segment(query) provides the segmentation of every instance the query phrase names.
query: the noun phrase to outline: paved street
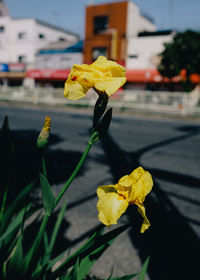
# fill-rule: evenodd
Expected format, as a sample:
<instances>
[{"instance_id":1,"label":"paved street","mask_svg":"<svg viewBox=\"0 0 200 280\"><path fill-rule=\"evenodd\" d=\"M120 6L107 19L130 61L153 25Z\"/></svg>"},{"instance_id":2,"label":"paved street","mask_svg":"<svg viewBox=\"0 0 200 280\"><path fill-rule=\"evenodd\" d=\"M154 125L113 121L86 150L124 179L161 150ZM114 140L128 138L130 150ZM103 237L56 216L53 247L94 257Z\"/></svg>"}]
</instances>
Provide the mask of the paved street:
<instances>
[{"instance_id":1,"label":"paved street","mask_svg":"<svg viewBox=\"0 0 200 280\"><path fill-rule=\"evenodd\" d=\"M68 201L68 208L60 239L60 245L63 250L70 242L76 248L98 224L96 205L97 201L96 192L97 187L104 184L115 184L122 175L129 174L135 167L142 166L152 174L154 182L153 191L146 200L146 212L152 224L151 228L143 235L139 233L141 221L135 206L129 207L128 211L120 220L120 225L128 221L132 223L131 229L121 235L93 268L93 273L100 277L109 277L112 267L114 268L114 275L121 276L125 274L134 273L139 271L146 258L150 255L149 280L197 279L200 247L200 151L200 125L196 122L189 122L146 119L122 116L116 116L114 112L109 134L93 146L83 168L65 195L63 199ZM80 112L76 110L67 112L49 109L39 110L10 107L5 105L0 107L0 122L1 124L5 115L9 116L10 126L22 152L17 169L19 173L26 169L23 180L28 180L28 169L34 173L34 151L33 144L43 124L44 119L47 114L52 118L51 140L47 154L49 180L53 185L53 191L57 194L66 179L78 161L86 145L92 120L91 112ZM29 159L30 165L26 166Z\"/></svg>"}]
</instances>

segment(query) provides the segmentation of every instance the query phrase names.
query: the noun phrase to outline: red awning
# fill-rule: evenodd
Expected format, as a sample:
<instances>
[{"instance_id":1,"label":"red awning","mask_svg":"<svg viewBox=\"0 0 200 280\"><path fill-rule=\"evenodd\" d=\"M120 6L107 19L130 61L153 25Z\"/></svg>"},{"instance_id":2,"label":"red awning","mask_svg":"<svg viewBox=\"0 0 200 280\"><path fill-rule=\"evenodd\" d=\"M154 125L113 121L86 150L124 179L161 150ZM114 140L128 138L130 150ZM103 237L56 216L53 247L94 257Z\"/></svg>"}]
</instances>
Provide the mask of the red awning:
<instances>
[{"instance_id":1,"label":"red awning","mask_svg":"<svg viewBox=\"0 0 200 280\"><path fill-rule=\"evenodd\" d=\"M127 82L138 82L145 83L150 82L154 83L159 82L169 82L169 79L165 78L162 77L157 69L128 69L127 72L126 76L127 78ZM174 82L176 82L180 81L180 77L176 77L171 80Z\"/></svg>"},{"instance_id":2,"label":"red awning","mask_svg":"<svg viewBox=\"0 0 200 280\"><path fill-rule=\"evenodd\" d=\"M26 73L26 77L36 79L56 80L66 80L68 75L70 72L70 70L61 69L57 70L49 69L33 69L31 70L27 70Z\"/></svg>"},{"instance_id":3,"label":"red awning","mask_svg":"<svg viewBox=\"0 0 200 280\"><path fill-rule=\"evenodd\" d=\"M159 73L157 69L128 69L126 74L127 80L127 82L132 82L145 83L149 82L150 83L167 82L171 81L167 78L163 78ZM70 69L64 70L66 69L60 69L56 70L50 69L33 69L31 70L27 70L26 73L26 77L35 79L54 80L61 80L65 81L66 80L69 73L70 73ZM200 81L200 75L195 74L191 74L191 81L195 83ZM181 72L181 75L173 78L172 81L174 82L178 82L182 79L184 78Z\"/></svg>"}]
</instances>

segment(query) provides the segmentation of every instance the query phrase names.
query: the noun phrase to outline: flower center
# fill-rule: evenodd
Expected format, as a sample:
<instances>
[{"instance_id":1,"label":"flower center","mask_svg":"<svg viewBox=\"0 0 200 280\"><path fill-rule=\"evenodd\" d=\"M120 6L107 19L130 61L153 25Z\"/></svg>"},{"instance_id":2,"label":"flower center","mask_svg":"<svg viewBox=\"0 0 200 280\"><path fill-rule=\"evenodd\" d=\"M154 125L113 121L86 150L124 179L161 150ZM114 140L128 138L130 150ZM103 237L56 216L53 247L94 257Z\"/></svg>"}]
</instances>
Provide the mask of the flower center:
<instances>
[{"instance_id":1,"label":"flower center","mask_svg":"<svg viewBox=\"0 0 200 280\"><path fill-rule=\"evenodd\" d=\"M75 76L70 79L73 81L75 81L77 78L77 76Z\"/></svg>"}]
</instances>

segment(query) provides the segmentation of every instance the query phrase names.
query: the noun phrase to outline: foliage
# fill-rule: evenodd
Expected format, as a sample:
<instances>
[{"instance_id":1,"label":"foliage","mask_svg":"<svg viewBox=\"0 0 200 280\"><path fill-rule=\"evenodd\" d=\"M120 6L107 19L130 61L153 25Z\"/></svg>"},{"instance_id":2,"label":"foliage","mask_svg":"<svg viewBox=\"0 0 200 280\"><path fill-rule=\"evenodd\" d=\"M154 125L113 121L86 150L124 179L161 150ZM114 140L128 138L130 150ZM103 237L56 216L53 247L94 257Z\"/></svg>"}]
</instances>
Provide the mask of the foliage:
<instances>
[{"instance_id":1,"label":"foliage","mask_svg":"<svg viewBox=\"0 0 200 280\"><path fill-rule=\"evenodd\" d=\"M172 42L164 44L165 48L163 52L160 54L161 58L160 66L159 64L158 69L160 74L164 77L172 78L180 74L181 71L184 70L186 71L186 77L189 81L189 76L195 73L200 75L200 32L197 32L188 30L182 33L176 33L173 38Z\"/></svg>"}]
</instances>

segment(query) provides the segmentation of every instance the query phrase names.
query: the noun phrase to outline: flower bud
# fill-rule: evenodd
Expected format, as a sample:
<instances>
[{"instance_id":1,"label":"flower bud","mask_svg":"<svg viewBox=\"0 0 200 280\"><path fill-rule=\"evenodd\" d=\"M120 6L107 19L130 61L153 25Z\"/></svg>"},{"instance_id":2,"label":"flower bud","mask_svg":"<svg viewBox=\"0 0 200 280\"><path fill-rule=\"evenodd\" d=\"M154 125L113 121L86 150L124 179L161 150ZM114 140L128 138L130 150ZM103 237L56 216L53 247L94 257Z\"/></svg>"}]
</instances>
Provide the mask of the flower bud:
<instances>
[{"instance_id":1,"label":"flower bud","mask_svg":"<svg viewBox=\"0 0 200 280\"><path fill-rule=\"evenodd\" d=\"M37 147L40 148L45 148L48 143L48 141L50 133L50 128L51 120L49 116L46 116L44 125L38 137L37 142Z\"/></svg>"}]
</instances>

